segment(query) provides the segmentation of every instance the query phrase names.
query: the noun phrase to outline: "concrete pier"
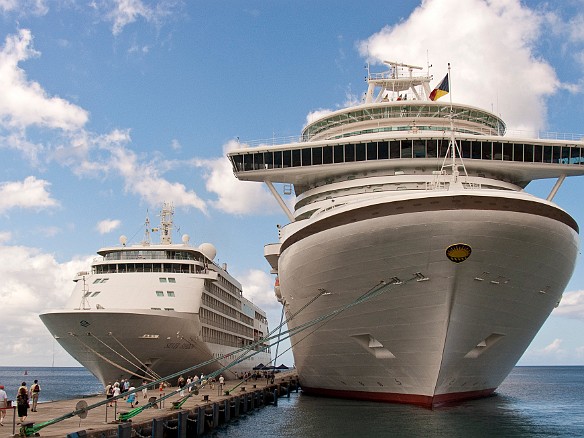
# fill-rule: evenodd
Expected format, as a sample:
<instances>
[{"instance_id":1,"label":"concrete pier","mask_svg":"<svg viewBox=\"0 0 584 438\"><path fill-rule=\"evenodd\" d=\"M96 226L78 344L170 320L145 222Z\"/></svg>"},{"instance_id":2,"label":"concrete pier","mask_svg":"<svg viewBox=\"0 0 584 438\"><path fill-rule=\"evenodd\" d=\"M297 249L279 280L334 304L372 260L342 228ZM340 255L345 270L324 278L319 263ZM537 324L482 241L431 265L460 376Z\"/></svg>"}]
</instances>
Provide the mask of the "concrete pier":
<instances>
[{"instance_id":1,"label":"concrete pier","mask_svg":"<svg viewBox=\"0 0 584 438\"><path fill-rule=\"evenodd\" d=\"M277 405L277 398L289 393L292 388L298 389L296 372L278 373L273 384L265 379L252 380L243 383L239 380L226 381L222 392L217 385L212 389L207 385L199 391L199 395L192 395L182 406L177 407L180 396L176 394L158 404L157 408L148 408L126 422L119 420L119 413L131 411L130 405L121 398L113 407L101 406L86 412L84 419L76 416L40 429L37 436L46 437L66 437L75 438L148 436L153 438L162 437L171 430L173 436L181 437L192 436L202 436L222 424L228 423L231 419L268 405ZM78 399L53 402L39 403L37 412L30 412L25 422L38 425L76 410ZM0 430L0 438L18 436L22 425L12 423L14 419L18 424L18 418L11 409L7 409L4 425ZM177 388L166 388L166 391L150 390L145 400L140 392L136 393L138 405L147 403L153 396L158 398L163 394L167 394ZM90 406L106 399L103 395L82 399Z\"/></svg>"}]
</instances>

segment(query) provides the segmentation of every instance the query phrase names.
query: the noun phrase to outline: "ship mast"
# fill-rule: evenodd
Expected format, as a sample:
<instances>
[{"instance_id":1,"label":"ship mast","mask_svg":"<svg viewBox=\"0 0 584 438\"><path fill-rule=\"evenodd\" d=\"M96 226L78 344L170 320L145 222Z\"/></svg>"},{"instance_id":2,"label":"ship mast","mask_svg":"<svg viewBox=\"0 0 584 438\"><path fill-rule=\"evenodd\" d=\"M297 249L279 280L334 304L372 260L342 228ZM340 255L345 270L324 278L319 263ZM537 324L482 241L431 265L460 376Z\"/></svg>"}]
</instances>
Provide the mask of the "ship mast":
<instances>
[{"instance_id":1,"label":"ship mast","mask_svg":"<svg viewBox=\"0 0 584 438\"><path fill-rule=\"evenodd\" d=\"M164 202L160 215L161 219L161 233L160 240L161 244L172 244L172 236L173 220L174 208L172 203Z\"/></svg>"}]
</instances>

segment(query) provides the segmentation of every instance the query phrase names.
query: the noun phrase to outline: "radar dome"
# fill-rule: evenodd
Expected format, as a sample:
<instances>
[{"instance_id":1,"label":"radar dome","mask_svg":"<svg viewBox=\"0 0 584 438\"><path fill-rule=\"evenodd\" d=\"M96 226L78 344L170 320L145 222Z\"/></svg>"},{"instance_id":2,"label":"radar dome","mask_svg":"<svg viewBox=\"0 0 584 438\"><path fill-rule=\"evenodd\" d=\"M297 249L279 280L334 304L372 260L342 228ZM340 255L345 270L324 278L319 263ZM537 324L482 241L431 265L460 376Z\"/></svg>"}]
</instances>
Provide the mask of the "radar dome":
<instances>
[{"instance_id":1,"label":"radar dome","mask_svg":"<svg viewBox=\"0 0 584 438\"><path fill-rule=\"evenodd\" d=\"M215 247L210 243L203 243L199 246L199 250L207 257L211 260L215 258L217 251Z\"/></svg>"},{"instance_id":2,"label":"radar dome","mask_svg":"<svg viewBox=\"0 0 584 438\"><path fill-rule=\"evenodd\" d=\"M182 240L183 244L187 245L190 240L190 236L188 234L184 234L182 237Z\"/></svg>"},{"instance_id":3,"label":"radar dome","mask_svg":"<svg viewBox=\"0 0 584 438\"><path fill-rule=\"evenodd\" d=\"M125 246L127 242L127 237L125 235L121 235L119 239L119 241L121 245Z\"/></svg>"}]
</instances>

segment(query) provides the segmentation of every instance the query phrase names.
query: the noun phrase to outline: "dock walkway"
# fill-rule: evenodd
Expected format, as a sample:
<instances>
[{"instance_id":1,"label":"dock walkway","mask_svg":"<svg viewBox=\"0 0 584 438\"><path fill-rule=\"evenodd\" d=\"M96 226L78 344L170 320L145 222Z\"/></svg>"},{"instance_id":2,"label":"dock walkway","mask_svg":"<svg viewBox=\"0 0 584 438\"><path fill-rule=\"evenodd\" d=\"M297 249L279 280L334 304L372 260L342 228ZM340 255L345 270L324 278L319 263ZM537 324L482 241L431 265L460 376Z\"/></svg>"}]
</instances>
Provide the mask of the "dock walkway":
<instances>
[{"instance_id":1,"label":"dock walkway","mask_svg":"<svg viewBox=\"0 0 584 438\"><path fill-rule=\"evenodd\" d=\"M207 413L216 405L226 406L226 401L233 405L234 398L252 394L267 393L271 394L276 390L281 397L282 388L296 388L297 376L294 370L277 374L273 384L265 378L243 382L239 380L230 380L225 382L222 394L217 383L213 389L208 385L199 390L199 394L191 396L179 409L173 408L173 402L178 402L181 397L176 394L159 403L158 409L154 408L146 409L135 416L127 423L136 424L149 424L156 418L176 418L179 411L195 412L197 407L204 408ZM83 431L78 436L100 436L109 437L118 436L119 425L124 423L118 420L120 412L128 412L133 408L124 400L119 398L112 408L105 404L86 412L86 418L81 418L77 416L69 418L41 429L38 433L40 437L61 437L74 436L75 432ZM62 416L76 410L77 403L82 399L89 406L104 400L104 394L80 399L76 399L39 403L37 412L30 411L25 423L32 422L36 425ZM4 426L0 428L0 438L19 436L20 426L19 421L14 408L7 410ZM137 391L136 395L139 405L147 403L150 398L165 395L177 389L171 387L162 391L156 390L149 390L146 400L141 393ZM229 394L224 393L229 390Z\"/></svg>"}]
</instances>

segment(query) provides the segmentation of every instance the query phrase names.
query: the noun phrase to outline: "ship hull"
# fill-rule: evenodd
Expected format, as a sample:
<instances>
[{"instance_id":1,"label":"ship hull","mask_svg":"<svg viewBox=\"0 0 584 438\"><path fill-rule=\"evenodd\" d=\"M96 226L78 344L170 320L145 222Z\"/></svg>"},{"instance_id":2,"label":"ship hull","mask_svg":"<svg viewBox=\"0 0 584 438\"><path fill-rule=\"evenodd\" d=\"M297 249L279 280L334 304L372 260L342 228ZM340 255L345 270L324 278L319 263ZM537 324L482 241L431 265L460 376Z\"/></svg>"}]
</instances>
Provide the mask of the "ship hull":
<instances>
[{"instance_id":1,"label":"ship hull","mask_svg":"<svg viewBox=\"0 0 584 438\"><path fill-rule=\"evenodd\" d=\"M280 290L289 316L297 314L288 324L290 328L319 321L292 337L295 363L303 390L310 394L369 400L409 403L430 407L492 394L517 362L560 299L573 271L578 248L577 229L559 208L557 216L550 206L517 202L520 207L514 210L514 200L504 200L511 208L492 207L501 200L483 198L478 207L434 209L410 208L384 215L363 215L363 208L345 208L343 221L329 215L326 227L314 224L285 237L278 263ZM456 264L445 256L446 247L463 242L473 250L468 259ZM362 297L369 292L375 291L367 300Z\"/></svg>"},{"instance_id":2,"label":"ship hull","mask_svg":"<svg viewBox=\"0 0 584 438\"><path fill-rule=\"evenodd\" d=\"M180 312L148 311L138 309L121 311L97 310L64 310L47 312L39 316L54 337L68 353L97 377L104 385L128 377L138 383L143 379L152 380L160 376L172 376L186 369L184 377L202 373L206 375L228 365L236 356L228 356L237 348L205 342L201 338L201 327L198 315ZM247 371L260 362L269 363L269 353L259 353L251 358L234 365L223 373L227 376L233 376L235 372ZM203 363L207 364L193 369L194 365ZM175 383L176 378L169 379L171 384ZM225 359L215 360L226 355ZM149 370L156 374L149 374Z\"/></svg>"}]
</instances>

